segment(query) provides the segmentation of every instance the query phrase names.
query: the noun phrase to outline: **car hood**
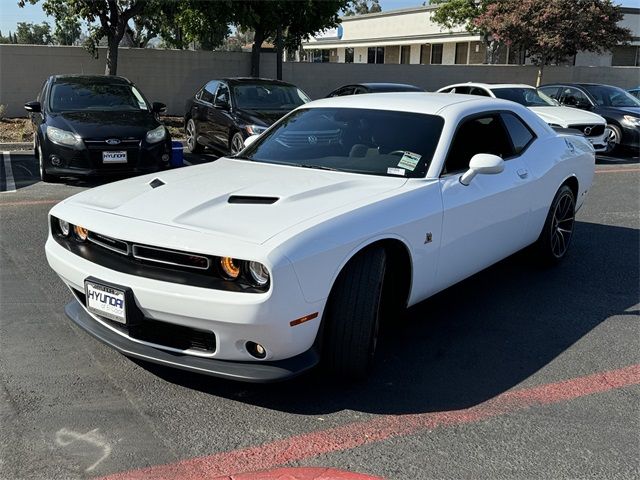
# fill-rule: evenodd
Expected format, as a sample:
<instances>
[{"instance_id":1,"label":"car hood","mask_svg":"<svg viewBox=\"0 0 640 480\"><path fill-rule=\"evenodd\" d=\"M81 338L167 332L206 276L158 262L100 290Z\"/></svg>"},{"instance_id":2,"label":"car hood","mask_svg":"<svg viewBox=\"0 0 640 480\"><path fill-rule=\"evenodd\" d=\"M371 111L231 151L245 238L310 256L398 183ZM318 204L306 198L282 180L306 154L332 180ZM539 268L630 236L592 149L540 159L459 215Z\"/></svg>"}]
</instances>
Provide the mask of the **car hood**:
<instances>
[{"instance_id":1,"label":"car hood","mask_svg":"<svg viewBox=\"0 0 640 480\"><path fill-rule=\"evenodd\" d=\"M262 126L270 126L289 112L290 110L242 110L237 113L240 119L248 124L256 124Z\"/></svg>"},{"instance_id":2,"label":"car hood","mask_svg":"<svg viewBox=\"0 0 640 480\"><path fill-rule=\"evenodd\" d=\"M50 115L46 124L74 132L83 138L108 138L112 137L121 139L130 138L140 139L150 130L160 125L151 112L145 111L122 112L102 111L78 111L59 113Z\"/></svg>"},{"instance_id":3,"label":"car hood","mask_svg":"<svg viewBox=\"0 0 640 480\"><path fill-rule=\"evenodd\" d=\"M160 224L231 237L242 241L260 244L277 234L299 223L338 208L373 198L405 184L407 179L324 171L223 158L211 163L122 181L85 191L67 200L67 204ZM165 184L154 188L149 183L157 177ZM241 203L230 203L231 196ZM263 203L275 199L275 203Z\"/></svg>"},{"instance_id":4,"label":"car hood","mask_svg":"<svg viewBox=\"0 0 640 480\"><path fill-rule=\"evenodd\" d=\"M546 106L542 107L528 107L549 124L556 124L565 127L574 124L605 124L606 122L600 115L575 108L559 106Z\"/></svg>"}]
</instances>

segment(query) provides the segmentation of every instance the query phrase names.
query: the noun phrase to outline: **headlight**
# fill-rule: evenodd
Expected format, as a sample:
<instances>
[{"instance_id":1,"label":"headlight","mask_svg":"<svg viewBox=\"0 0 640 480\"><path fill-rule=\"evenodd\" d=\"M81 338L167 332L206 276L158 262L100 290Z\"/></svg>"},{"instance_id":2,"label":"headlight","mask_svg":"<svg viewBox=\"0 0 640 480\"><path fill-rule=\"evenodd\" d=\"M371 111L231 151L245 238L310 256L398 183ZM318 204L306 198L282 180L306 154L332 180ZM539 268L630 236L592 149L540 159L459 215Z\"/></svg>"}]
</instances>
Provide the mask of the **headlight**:
<instances>
[{"instance_id":1,"label":"headlight","mask_svg":"<svg viewBox=\"0 0 640 480\"><path fill-rule=\"evenodd\" d=\"M166 135L166 130L164 126L160 126L146 133L146 141L149 143L156 143L161 141L165 139Z\"/></svg>"},{"instance_id":2,"label":"headlight","mask_svg":"<svg viewBox=\"0 0 640 480\"><path fill-rule=\"evenodd\" d=\"M230 280L234 280L238 278L240 274L240 269L238 261L232 258L228 257L222 257L220 260L220 266L223 273L226 278Z\"/></svg>"},{"instance_id":3,"label":"headlight","mask_svg":"<svg viewBox=\"0 0 640 480\"><path fill-rule=\"evenodd\" d=\"M49 125L46 129L47 136L52 143L65 146L76 147L82 143L82 139L77 135L71 132L60 129Z\"/></svg>"},{"instance_id":4,"label":"headlight","mask_svg":"<svg viewBox=\"0 0 640 480\"><path fill-rule=\"evenodd\" d=\"M66 221L58 218L58 222L59 226L61 232L65 237L69 235L70 229L69 223Z\"/></svg>"},{"instance_id":5,"label":"headlight","mask_svg":"<svg viewBox=\"0 0 640 480\"><path fill-rule=\"evenodd\" d=\"M247 132L251 135L258 135L262 133L267 130L268 127L256 125L249 125L245 127Z\"/></svg>"},{"instance_id":6,"label":"headlight","mask_svg":"<svg viewBox=\"0 0 640 480\"><path fill-rule=\"evenodd\" d=\"M88 230L85 228L81 226L75 225L74 227L74 231L76 235L79 240L84 241L87 239L88 234Z\"/></svg>"},{"instance_id":7,"label":"headlight","mask_svg":"<svg viewBox=\"0 0 640 480\"><path fill-rule=\"evenodd\" d=\"M621 123L634 127L640 127L640 118L630 115L624 115Z\"/></svg>"},{"instance_id":8,"label":"headlight","mask_svg":"<svg viewBox=\"0 0 640 480\"><path fill-rule=\"evenodd\" d=\"M249 272L252 280L256 285L261 287L266 285L269 280L269 273L266 267L262 264L258 262L252 261L248 264L249 268Z\"/></svg>"}]
</instances>

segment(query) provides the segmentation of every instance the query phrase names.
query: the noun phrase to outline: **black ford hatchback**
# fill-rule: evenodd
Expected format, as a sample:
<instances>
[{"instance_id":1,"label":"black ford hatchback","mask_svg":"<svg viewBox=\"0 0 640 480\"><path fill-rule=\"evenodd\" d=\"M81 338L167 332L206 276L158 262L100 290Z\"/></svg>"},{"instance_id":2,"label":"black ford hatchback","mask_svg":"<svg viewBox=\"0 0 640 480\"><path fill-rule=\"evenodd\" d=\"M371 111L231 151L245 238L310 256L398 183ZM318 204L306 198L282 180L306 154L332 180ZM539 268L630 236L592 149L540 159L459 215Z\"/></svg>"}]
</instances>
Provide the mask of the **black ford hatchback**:
<instances>
[{"instance_id":1,"label":"black ford hatchback","mask_svg":"<svg viewBox=\"0 0 640 480\"><path fill-rule=\"evenodd\" d=\"M36 101L25 104L25 109L30 112L34 128L34 147L42 181L51 181L60 176L79 176L153 172L168 166L171 153L171 141L169 133L156 117L166 109L165 104L157 103L150 104L138 89L126 78L111 76L82 76L65 75L48 77Z\"/></svg>"}]
</instances>

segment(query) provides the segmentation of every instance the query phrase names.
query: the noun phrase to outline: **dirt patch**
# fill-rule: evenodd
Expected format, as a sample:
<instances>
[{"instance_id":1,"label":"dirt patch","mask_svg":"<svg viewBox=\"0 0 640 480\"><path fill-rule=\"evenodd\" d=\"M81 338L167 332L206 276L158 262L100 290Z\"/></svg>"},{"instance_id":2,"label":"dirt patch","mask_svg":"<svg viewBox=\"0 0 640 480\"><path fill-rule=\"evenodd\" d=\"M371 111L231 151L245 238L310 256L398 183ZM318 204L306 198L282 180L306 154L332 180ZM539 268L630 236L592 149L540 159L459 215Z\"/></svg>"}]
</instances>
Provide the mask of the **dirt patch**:
<instances>
[{"instance_id":1,"label":"dirt patch","mask_svg":"<svg viewBox=\"0 0 640 480\"><path fill-rule=\"evenodd\" d=\"M184 128L184 121L183 117L173 116L162 116L160 119L165 125L168 129L173 140L182 140L186 139Z\"/></svg>"},{"instance_id":2,"label":"dirt patch","mask_svg":"<svg viewBox=\"0 0 640 480\"><path fill-rule=\"evenodd\" d=\"M0 143L10 143L27 142L31 143L33 140L33 131L31 122L29 118L5 118L0 121ZM160 119L167 127L173 140L183 140L186 138L184 132L184 122L183 117L171 116L164 116Z\"/></svg>"},{"instance_id":3,"label":"dirt patch","mask_svg":"<svg viewBox=\"0 0 640 480\"><path fill-rule=\"evenodd\" d=\"M33 131L30 119L26 118L5 118L0 121L0 143L8 143L29 142L33 142Z\"/></svg>"}]
</instances>

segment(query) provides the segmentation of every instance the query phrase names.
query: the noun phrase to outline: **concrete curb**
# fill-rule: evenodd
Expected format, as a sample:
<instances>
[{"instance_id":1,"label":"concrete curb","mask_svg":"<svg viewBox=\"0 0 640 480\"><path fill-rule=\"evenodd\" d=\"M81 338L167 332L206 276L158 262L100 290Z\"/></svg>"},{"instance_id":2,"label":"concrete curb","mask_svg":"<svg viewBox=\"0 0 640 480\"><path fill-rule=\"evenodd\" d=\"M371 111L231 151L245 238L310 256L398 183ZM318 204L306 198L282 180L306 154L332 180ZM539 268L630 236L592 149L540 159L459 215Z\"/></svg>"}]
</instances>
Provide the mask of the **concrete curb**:
<instances>
[{"instance_id":1,"label":"concrete curb","mask_svg":"<svg viewBox=\"0 0 640 480\"><path fill-rule=\"evenodd\" d=\"M0 151L5 151L26 150L33 150L33 142L12 142L10 143L0 143Z\"/></svg>"}]
</instances>

